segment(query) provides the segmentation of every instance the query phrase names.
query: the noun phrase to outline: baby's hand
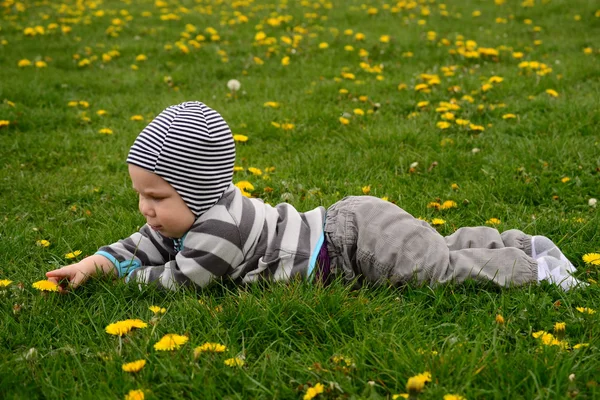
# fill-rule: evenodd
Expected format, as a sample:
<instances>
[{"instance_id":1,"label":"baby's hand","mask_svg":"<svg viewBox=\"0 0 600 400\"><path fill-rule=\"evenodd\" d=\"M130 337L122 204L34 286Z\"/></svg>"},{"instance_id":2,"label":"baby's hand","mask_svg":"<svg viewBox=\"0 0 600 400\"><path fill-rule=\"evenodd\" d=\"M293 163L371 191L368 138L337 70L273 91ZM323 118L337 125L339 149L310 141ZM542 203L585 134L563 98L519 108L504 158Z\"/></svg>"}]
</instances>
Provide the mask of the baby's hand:
<instances>
[{"instance_id":1,"label":"baby's hand","mask_svg":"<svg viewBox=\"0 0 600 400\"><path fill-rule=\"evenodd\" d=\"M75 288L87 281L90 276L95 275L97 271L105 273L111 273L115 270L113 264L105 257L97 255L93 255L77 263L47 272L46 275L49 281L53 282L59 285L59 289L61 292L65 291L66 286L74 289ZM61 281L64 282L69 282L66 284L62 284Z\"/></svg>"}]
</instances>

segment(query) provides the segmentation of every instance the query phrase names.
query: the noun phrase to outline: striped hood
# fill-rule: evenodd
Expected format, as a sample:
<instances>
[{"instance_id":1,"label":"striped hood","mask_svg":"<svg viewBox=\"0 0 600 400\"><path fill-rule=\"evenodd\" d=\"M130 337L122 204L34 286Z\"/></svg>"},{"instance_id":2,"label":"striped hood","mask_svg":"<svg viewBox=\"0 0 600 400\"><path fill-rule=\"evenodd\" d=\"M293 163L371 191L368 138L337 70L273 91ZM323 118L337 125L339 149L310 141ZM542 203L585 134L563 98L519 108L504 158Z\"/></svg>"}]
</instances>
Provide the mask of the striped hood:
<instances>
[{"instance_id":1,"label":"striped hood","mask_svg":"<svg viewBox=\"0 0 600 400\"><path fill-rule=\"evenodd\" d=\"M175 189L197 218L217 203L232 181L235 156L235 145L230 128L219 113L199 101L191 101L168 107L164 110L140 133L131 147L127 159L127 163L141 167L163 178Z\"/></svg>"}]
</instances>

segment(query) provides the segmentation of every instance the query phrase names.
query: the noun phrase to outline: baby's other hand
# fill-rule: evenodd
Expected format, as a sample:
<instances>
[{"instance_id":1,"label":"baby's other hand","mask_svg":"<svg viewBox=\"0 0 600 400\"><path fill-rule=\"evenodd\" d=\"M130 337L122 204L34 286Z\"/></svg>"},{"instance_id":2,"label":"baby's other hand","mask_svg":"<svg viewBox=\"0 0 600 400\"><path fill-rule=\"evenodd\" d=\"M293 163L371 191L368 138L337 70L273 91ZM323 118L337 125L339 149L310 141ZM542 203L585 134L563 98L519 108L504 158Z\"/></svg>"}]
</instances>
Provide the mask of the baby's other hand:
<instances>
[{"instance_id":1,"label":"baby's other hand","mask_svg":"<svg viewBox=\"0 0 600 400\"><path fill-rule=\"evenodd\" d=\"M100 255L92 255L77 263L47 272L46 275L49 281L53 282L59 285L59 291L64 292L67 286L73 289L86 282L90 276L94 275L98 272L105 274L115 274L115 269L113 264L106 258Z\"/></svg>"}]
</instances>

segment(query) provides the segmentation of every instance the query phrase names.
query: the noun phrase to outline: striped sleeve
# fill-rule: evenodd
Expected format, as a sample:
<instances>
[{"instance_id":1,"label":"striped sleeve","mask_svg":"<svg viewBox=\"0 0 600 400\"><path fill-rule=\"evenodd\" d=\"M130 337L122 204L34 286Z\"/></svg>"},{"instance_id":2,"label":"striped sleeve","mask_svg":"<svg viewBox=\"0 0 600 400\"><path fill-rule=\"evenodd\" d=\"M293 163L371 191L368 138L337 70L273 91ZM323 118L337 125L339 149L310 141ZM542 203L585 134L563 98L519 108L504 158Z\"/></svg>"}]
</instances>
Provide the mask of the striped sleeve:
<instances>
[{"instance_id":1,"label":"striped sleeve","mask_svg":"<svg viewBox=\"0 0 600 400\"><path fill-rule=\"evenodd\" d=\"M176 255L175 260L160 266L151 266L138 268L128 277L128 281L133 280L139 283L157 283L159 287L173 289L183 285L196 285L200 287L205 287L216 278L225 276L231 273L235 267L242 263L244 257L241 244L239 229L225 209L222 213L210 213L217 218L206 219L202 217L192 228L185 237L182 250Z\"/></svg>"},{"instance_id":2,"label":"striped sleeve","mask_svg":"<svg viewBox=\"0 0 600 400\"><path fill-rule=\"evenodd\" d=\"M148 225L144 225L140 230L129 237L107 246L101 247L96 253L109 259L115 266L120 277L124 276L134 270L143 266L151 266L164 265L170 258L168 249L172 246L170 240L163 237L153 231Z\"/></svg>"}]
</instances>

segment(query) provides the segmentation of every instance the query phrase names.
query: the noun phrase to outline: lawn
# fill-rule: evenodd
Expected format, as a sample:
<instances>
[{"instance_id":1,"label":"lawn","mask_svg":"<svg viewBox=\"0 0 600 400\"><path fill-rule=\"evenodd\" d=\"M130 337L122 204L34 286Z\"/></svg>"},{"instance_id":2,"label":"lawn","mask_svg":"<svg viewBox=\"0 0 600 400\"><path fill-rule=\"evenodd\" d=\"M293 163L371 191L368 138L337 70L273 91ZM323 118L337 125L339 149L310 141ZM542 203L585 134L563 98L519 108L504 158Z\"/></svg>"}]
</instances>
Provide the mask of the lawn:
<instances>
[{"instance_id":1,"label":"lawn","mask_svg":"<svg viewBox=\"0 0 600 400\"><path fill-rule=\"evenodd\" d=\"M106 398L299 399L392 399L407 393L420 399L600 398L600 246L600 111L600 6L593 0L500 0L430 1L282 0L1 1L0 12L0 397L10 399ZM199 100L222 113L238 142L234 181L271 205L286 201L301 211L330 205L345 196L367 194L387 199L448 235L463 226L491 225L501 231L514 228L552 238L579 269L575 275L590 286L565 293L550 284L506 289L472 282L434 287L364 287L354 291L339 280L328 286L299 281L237 287L224 280L205 289L168 292L99 278L67 294L37 290L32 284L45 278L44 272L76 261L132 233L144 224L124 161L135 137L164 107L190 100ZM125 372L123 366L140 359L146 363L138 372ZM171 351L160 339L169 334L181 335ZM113 323L136 318L139 329ZM229 88L231 79L242 84L237 91Z\"/></svg>"}]
</instances>

